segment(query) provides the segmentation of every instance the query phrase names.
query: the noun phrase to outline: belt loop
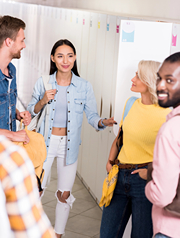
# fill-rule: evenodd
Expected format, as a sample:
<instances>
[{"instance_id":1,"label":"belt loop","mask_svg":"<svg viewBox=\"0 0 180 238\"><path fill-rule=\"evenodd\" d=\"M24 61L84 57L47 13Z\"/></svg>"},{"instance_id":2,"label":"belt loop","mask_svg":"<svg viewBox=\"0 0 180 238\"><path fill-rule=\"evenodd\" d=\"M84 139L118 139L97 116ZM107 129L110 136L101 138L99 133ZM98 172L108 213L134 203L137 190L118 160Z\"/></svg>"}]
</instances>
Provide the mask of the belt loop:
<instances>
[{"instance_id":1,"label":"belt loop","mask_svg":"<svg viewBox=\"0 0 180 238\"><path fill-rule=\"evenodd\" d=\"M131 164L131 166L130 170L134 169L133 168L133 164Z\"/></svg>"}]
</instances>

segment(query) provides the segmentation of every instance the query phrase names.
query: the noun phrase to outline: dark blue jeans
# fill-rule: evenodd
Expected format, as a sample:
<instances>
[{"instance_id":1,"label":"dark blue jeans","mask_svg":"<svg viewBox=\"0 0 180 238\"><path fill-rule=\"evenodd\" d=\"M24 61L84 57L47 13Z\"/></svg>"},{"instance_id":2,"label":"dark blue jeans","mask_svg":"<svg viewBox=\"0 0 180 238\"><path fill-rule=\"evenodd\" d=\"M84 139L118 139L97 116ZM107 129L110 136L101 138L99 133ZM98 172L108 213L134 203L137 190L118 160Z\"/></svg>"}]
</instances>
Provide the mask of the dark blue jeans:
<instances>
[{"instance_id":1,"label":"dark blue jeans","mask_svg":"<svg viewBox=\"0 0 180 238\"><path fill-rule=\"evenodd\" d=\"M120 169L119 171L117 183L115 188L113 197L109 206L103 208L103 212L102 217L100 232L100 238L119 238L123 237L123 234L131 214L132 214L132 225L131 238L152 238L153 233L151 215L152 205L146 198L144 189L147 181L140 178L139 173L133 175L130 173L136 169L128 170L130 169Z\"/></svg>"}]
</instances>

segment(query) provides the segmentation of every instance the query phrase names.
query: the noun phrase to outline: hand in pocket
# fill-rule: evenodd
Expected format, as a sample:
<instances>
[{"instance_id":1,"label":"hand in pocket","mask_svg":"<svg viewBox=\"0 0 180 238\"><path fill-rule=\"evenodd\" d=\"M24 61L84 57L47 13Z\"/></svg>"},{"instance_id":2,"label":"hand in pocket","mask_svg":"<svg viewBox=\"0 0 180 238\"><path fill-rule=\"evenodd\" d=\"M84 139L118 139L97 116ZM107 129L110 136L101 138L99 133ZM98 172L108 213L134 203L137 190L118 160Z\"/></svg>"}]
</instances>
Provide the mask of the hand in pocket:
<instances>
[{"instance_id":1,"label":"hand in pocket","mask_svg":"<svg viewBox=\"0 0 180 238\"><path fill-rule=\"evenodd\" d=\"M139 173L139 175L142 179L147 180L147 169L145 168L141 169L138 169L133 171L131 174L134 174Z\"/></svg>"}]
</instances>

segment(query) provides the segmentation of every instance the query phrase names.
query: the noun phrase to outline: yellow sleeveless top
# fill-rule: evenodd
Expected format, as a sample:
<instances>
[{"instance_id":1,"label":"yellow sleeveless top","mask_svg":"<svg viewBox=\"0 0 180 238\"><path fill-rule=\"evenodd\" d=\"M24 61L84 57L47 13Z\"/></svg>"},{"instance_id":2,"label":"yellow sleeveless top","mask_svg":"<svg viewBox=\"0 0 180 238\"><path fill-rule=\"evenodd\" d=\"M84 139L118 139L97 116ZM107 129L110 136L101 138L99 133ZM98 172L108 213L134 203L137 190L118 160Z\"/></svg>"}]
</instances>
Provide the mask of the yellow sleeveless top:
<instances>
[{"instance_id":1,"label":"yellow sleeveless top","mask_svg":"<svg viewBox=\"0 0 180 238\"><path fill-rule=\"evenodd\" d=\"M141 103L141 97L134 102L134 103L123 122L123 115L119 126L123 125L123 146L118 156L118 160L122 163L129 164L139 164L143 163L152 162L153 158L153 153L155 142L156 137L159 130L162 125L166 120L166 115L172 111L168 108L166 109L154 104L150 105L145 105ZM125 111L125 106L124 109ZM123 113L124 115L124 110Z\"/></svg>"}]
</instances>

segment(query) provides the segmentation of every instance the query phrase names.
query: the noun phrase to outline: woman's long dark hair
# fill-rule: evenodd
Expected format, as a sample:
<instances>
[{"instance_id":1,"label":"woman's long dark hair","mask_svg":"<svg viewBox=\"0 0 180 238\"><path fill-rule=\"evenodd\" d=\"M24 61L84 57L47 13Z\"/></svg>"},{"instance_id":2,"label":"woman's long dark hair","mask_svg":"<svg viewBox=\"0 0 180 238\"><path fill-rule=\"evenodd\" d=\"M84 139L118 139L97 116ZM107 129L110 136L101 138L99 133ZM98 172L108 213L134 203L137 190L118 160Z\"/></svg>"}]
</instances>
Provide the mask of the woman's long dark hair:
<instances>
[{"instance_id":1,"label":"woman's long dark hair","mask_svg":"<svg viewBox=\"0 0 180 238\"><path fill-rule=\"evenodd\" d=\"M54 45L51 52L51 55L54 56L56 49L60 46L65 45L70 46L73 50L73 51L76 56L76 51L74 46L71 42L66 39L62 39L58 41L57 41ZM57 72L57 68L55 63L51 60L50 63L50 75L54 73L56 70ZM72 69L72 71L75 75L80 77L80 76L78 72L76 60L75 59L74 65Z\"/></svg>"}]
</instances>

